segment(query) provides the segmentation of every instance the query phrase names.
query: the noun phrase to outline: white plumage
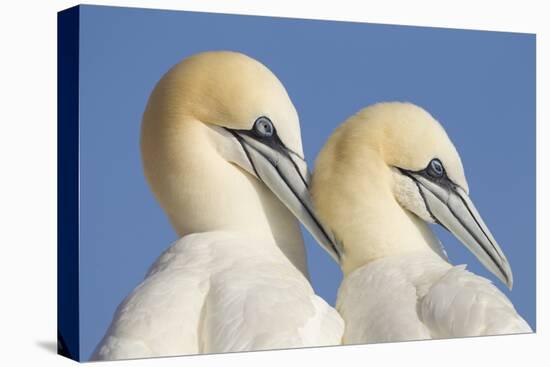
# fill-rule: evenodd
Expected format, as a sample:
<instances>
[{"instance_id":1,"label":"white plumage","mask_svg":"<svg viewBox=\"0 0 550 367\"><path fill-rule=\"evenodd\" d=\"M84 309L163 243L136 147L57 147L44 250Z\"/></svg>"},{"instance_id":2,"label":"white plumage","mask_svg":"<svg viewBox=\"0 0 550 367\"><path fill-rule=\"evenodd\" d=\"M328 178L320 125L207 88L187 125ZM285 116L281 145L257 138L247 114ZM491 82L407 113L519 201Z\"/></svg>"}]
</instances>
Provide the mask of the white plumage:
<instances>
[{"instance_id":1,"label":"white plumage","mask_svg":"<svg viewBox=\"0 0 550 367\"><path fill-rule=\"evenodd\" d=\"M465 265L454 266L450 264L439 241L427 224L435 222L446 227L492 272L511 288L512 274L509 263L468 196L468 187L459 155L441 126L431 115L419 107L406 103L381 103L364 109L341 125L330 138L318 157L312 185L313 200L320 217L326 225L332 229L342 248L342 267L344 278L339 290L336 307L345 321L344 344L351 344L530 332L531 328L517 313L512 304L490 281L467 271Z\"/></svg>"},{"instance_id":2,"label":"white plumage","mask_svg":"<svg viewBox=\"0 0 550 367\"><path fill-rule=\"evenodd\" d=\"M250 238L227 232L208 232L185 236L167 249L152 266L145 279L125 300L117 310L111 327L95 353L94 359L106 360L204 353L242 351L339 344L343 326L340 316L320 298L316 296L307 280L268 239Z\"/></svg>"},{"instance_id":3,"label":"white plumage","mask_svg":"<svg viewBox=\"0 0 550 367\"><path fill-rule=\"evenodd\" d=\"M530 327L517 313L509 300L488 280L467 271L465 265L453 266L439 257L428 253L414 253L406 255L375 260L347 275L339 289L337 308L346 322L344 341L348 344L367 343L487 335L492 335L531 332Z\"/></svg>"}]
</instances>

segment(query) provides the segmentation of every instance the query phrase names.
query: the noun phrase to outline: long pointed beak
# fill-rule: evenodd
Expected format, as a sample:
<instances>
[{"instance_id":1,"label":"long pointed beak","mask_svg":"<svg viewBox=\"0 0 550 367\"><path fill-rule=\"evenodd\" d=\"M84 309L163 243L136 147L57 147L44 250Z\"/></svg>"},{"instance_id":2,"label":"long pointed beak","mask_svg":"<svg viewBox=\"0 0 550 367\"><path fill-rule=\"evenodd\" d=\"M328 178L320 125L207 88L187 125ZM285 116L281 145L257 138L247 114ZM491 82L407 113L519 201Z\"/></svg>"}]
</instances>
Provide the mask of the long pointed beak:
<instances>
[{"instance_id":1,"label":"long pointed beak","mask_svg":"<svg viewBox=\"0 0 550 367\"><path fill-rule=\"evenodd\" d=\"M441 185L433 182L421 175L413 173L409 173L417 183L429 211L435 219L461 241L478 259L483 265L511 289L513 284L513 277L510 265L501 249L479 214L470 198L463 189L455 185Z\"/></svg>"},{"instance_id":2,"label":"long pointed beak","mask_svg":"<svg viewBox=\"0 0 550 367\"><path fill-rule=\"evenodd\" d=\"M305 161L297 154L288 149L278 138L270 141L263 141L255 137L248 131L225 129L238 141L245 154L233 161L262 181L295 216L299 220L326 251L332 256L334 260L340 263L340 252L330 230L325 228L315 214L309 192L309 175Z\"/></svg>"}]
</instances>

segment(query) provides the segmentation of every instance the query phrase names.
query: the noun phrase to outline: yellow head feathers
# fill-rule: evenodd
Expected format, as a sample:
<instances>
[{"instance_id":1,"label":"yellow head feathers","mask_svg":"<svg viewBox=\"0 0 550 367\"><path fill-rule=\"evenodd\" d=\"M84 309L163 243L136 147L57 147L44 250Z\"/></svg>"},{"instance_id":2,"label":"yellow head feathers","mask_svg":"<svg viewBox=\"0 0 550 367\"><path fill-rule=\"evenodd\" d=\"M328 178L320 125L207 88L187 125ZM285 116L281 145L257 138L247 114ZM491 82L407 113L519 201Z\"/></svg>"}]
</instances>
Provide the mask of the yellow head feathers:
<instances>
[{"instance_id":1,"label":"yellow head feathers","mask_svg":"<svg viewBox=\"0 0 550 367\"><path fill-rule=\"evenodd\" d=\"M326 144L318 159L316 172L330 170L326 165L335 159L346 160L348 165L359 165L367 157L362 154L363 150L372 160L372 154L376 155L389 167L397 167L413 171L424 169L432 159L437 158L443 163L450 178L466 190L468 190L461 160L455 148L443 128L427 111L411 103L392 102L376 104L363 109L343 123L334 133Z\"/></svg>"},{"instance_id":2,"label":"yellow head feathers","mask_svg":"<svg viewBox=\"0 0 550 367\"><path fill-rule=\"evenodd\" d=\"M251 128L255 120L262 115L269 117L278 128L280 136L290 147L302 152L298 115L284 87L277 77L263 64L243 54L229 51L213 51L193 55L171 68L161 79L150 97L144 117L144 124L155 124L157 130L159 123L166 123L168 128L177 128L183 119L196 120L203 123L237 129L247 130ZM154 116L154 121L150 121L149 116ZM159 116L164 117L159 122Z\"/></svg>"}]
</instances>

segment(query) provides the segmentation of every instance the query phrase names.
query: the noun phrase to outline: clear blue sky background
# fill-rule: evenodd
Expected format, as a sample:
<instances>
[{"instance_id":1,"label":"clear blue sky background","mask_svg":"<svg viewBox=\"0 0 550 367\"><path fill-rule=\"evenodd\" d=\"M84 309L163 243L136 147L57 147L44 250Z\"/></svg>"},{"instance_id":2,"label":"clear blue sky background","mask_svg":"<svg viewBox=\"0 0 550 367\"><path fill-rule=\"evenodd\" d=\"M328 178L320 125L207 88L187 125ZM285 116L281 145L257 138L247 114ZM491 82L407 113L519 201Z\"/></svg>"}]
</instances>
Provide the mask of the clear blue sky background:
<instances>
[{"instance_id":1,"label":"clear blue sky background","mask_svg":"<svg viewBox=\"0 0 550 367\"><path fill-rule=\"evenodd\" d=\"M81 108L80 117L81 169L80 290L81 356L88 358L105 331L118 304L142 279L147 269L157 257L177 236L147 187L141 168L139 145L140 121L148 96L158 79L173 65L188 56L206 50L229 50L240 51L261 61L277 75L286 87L300 115L305 154L310 166L329 135L339 123L366 105L381 101L409 101L423 106L441 121L462 156L473 200L511 262L515 278L514 290L510 292L497 283L531 325L535 326L535 35L350 23L84 6L81 13ZM333 305L341 276L337 267L309 236L305 234L313 285L317 293ZM438 227L437 231L453 263L467 263L470 270L496 281L456 239Z\"/></svg>"}]
</instances>

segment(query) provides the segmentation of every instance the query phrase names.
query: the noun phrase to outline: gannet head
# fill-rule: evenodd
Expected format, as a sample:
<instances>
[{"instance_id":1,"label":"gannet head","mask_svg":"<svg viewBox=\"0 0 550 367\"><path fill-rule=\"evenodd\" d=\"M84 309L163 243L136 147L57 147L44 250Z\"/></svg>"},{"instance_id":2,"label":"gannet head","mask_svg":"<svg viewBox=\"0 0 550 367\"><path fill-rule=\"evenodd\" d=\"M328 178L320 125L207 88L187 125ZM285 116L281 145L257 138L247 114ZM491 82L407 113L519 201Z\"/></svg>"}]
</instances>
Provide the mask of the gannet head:
<instances>
[{"instance_id":1,"label":"gannet head","mask_svg":"<svg viewBox=\"0 0 550 367\"><path fill-rule=\"evenodd\" d=\"M226 171L228 179L236 176L250 175L264 184L305 226L313 235L332 255L337 256L330 236L321 225L313 212L308 190L308 170L303 156L298 115L283 85L271 71L258 61L237 52L205 52L186 59L169 70L158 83L150 98L143 118L141 144L145 175L162 206L169 215L176 216L179 209L173 205L174 200L181 202L189 218L201 215L201 205L208 202L213 189L222 191L234 182L220 177L220 182L198 182L203 173L210 170ZM240 205L238 200L229 203L215 202L209 205L221 208L225 205ZM214 175L205 175L204 180L213 180ZM198 194L197 204L190 204ZM241 203L246 204L246 198L242 198ZM209 218L212 223L217 218ZM247 180L239 179L242 184Z\"/></svg>"},{"instance_id":2,"label":"gannet head","mask_svg":"<svg viewBox=\"0 0 550 367\"><path fill-rule=\"evenodd\" d=\"M345 217L341 202L346 202L346 198L357 198L369 191L375 191L382 196L389 194L400 207L427 222L440 224L456 236L479 260L489 270L511 288L512 284L512 273L509 263L468 196L469 191L460 157L443 128L428 112L412 103L379 103L364 109L341 125L330 138L317 159L312 188L313 199L321 219L338 235L339 217ZM342 243L344 256L346 252L346 244ZM373 216L385 213L366 213Z\"/></svg>"}]
</instances>

